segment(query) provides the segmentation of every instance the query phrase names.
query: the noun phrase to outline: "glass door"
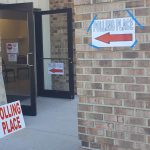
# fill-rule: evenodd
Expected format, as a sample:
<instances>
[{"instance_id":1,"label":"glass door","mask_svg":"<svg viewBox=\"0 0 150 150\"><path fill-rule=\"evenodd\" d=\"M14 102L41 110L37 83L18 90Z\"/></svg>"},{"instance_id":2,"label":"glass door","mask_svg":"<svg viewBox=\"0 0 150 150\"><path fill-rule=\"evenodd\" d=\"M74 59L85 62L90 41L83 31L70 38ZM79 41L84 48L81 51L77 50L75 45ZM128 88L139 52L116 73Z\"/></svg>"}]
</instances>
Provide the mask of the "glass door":
<instances>
[{"instance_id":1,"label":"glass door","mask_svg":"<svg viewBox=\"0 0 150 150\"><path fill-rule=\"evenodd\" d=\"M74 97L74 84L73 63L73 38L72 34L73 30L72 25L72 9L59 9L55 10L45 11L39 12L35 12L36 29L37 57L37 66L38 72L37 70L38 84L38 95L41 96L52 97L73 99Z\"/></svg>"},{"instance_id":2,"label":"glass door","mask_svg":"<svg viewBox=\"0 0 150 150\"><path fill-rule=\"evenodd\" d=\"M36 94L35 81L34 52L35 48L34 43L35 43L34 38L34 29L33 8L33 4L31 3L25 3L23 4L0 4L0 41L1 45L2 65L2 69L5 86L7 99L8 102L12 102L15 101L20 100L22 106L23 114L26 115L36 115Z\"/></svg>"}]
</instances>

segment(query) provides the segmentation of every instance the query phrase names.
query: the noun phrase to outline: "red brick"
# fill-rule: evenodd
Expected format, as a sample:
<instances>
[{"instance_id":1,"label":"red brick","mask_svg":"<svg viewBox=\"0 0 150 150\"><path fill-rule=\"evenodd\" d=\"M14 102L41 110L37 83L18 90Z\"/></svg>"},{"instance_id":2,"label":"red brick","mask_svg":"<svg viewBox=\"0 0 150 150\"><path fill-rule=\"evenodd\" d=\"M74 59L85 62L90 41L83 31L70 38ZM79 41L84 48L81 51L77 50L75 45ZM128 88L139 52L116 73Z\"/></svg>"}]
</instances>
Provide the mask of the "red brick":
<instances>
[{"instance_id":1,"label":"red brick","mask_svg":"<svg viewBox=\"0 0 150 150\"><path fill-rule=\"evenodd\" d=\"M93 65L96 67L111 67L112 65L112 61L108 60L95 60L97 61L93 61Z\"/></svg>"},{"instance_id":2,"label":"red brick","mask_svg":"<svg viewBox=\"0 0 150 150\"><path fill-rule=\"evenodd\" d=\"M137 109L135 113L136 117L150 118L150 111L149 110L145 110Z\"/></svg>"},{"instance_id":3,"label":"red brick","mask_svg":"<svg viewBox=\"0 0 150 150\"><path fill-rule=\"evenodd\" d=\"M150 65L150 60L137 60L139 61L135 61L136 68L137 67L149 67Z\"/></svg>"},{"instance_id":4,"label":"red brick","mask_svg":"<svg viewBox=\"0 0 150 150\"><path fill-rule=\"evenodd\" d=\"M138 27L136 27L136 31L134 32L139 33L150 33L150 26L144 26L144 29L142 30ZM142 48L143 47L144 49L144 46L140 47ZM143 50L147 50L149 49L145 49ZM145 44L148 45L150 44ZM144 43L143 45L145 45Z\"/></svg>"},{"instance_id":5,"label":"red brick","mask_svg":"<svg viewBox=\"0 0 150 150\"><path fill-rule=\"evenodd\" d=\"M90 60L78 60L77 62L77 66L80 67L92 67L92 61Z\"/></svg>"},{"instance_id":6,"label":"red brick","mask_svg":"<svg viewBox=\"0 0 150 150\"><path fill-rule=\"evenodd\" d=\"M122 72L121 68L104 68L103 70L103 74L106 75L121 75Z\"/></svg>"},{"instance_id":7,"label":"red brick","mask_svg":"<svg viewBox=\"0 0 150 150\"><path fill-rule=\"evenodd\" d=\"M140 44L140 49L144 51L150 51L150 43L144 43Z\"/></svg>"},{"instance_id":8,"label":"red brick","mask_svg":"<svg viewBox=\"0 0 150 150\"><path fill-rule=\"evenodd\" d=\"M93 90L89 90L80 88L77 89L77 94L81 96L85 96L83 95L89 96L93 96L94 95Z\"/></svg>"},{"instance_id":9,"label":"red brick","mask_svg":"<svg viewBox=\"0 0 150 150\"><path fill-rule=\"evenodd\" d=\"M77 75L77 81L92 81L92 79L90 75Z\"/></svg>"},{"instance_id":10,"label":"red brick","mask_svg":"<svg viewBox=\"0 0 150 150\"><path fill-rule=\"evenodd\" d=\"M117 83L134 83L134 78L133 77L121 76L116 76L115 78L114 76L114 81Z\"/></svg>"},{"instance_id":11,"label":"red brick","mask_svg":"<svg viewBox=\"0 0 150 150\"><path fill-rule=\"evenodd\" d=\"M81 5L90 4L92 2L89 0L83 0L85 1L81 0L74 0L74 5Z\"/></svg>"},{"instance_id":12,"label":"red brick","mask_svg":"<svg viewBox=\"0 0 150 150\"><path fill-rule=\"evenodd\" d=\"M114 61L113 62L113 66L116 67L133 67L134 63L132 60L116 60Z\"/></svg>"},{"instance_id":13,"label":"red brick","mask_svg":"<svg viewBox=\"0 0 150 150\"><path fill-rule=\"evenodd\" d=\"M140 142L146 142L145 136L140 134L128 134L127 137L128 139L133 141Z\"/></svg>"},{"instance_id":14,"label":"red brick","mask_svg":"<svg viewBox=\"0 0 150 150\"><path fill-rule=\"evenodd\" d=\"M126 91L130 91L143 92L145 91L145 86L143 85L139 85L133 84L135 85L131 84L127 84L126 86L125 84L125 89Z\"/></svg>"},{"instance_id":15,"label":"red brick","mask_svg":"<svg viewBox=\"0 0 150 150\"><path fill-rule=\"evenodd\" d=\"M94 113L87 113L86 116L87 119L90 120L103 120L103 115L102 114Z\"/></svg>"},{"instance_id":16,"label":"red brick","mask_svg":"<svg viewBox=\"0 0 150 150\"><path fill-rule=\"evenodd\" d=\"M78 129L79 133L85 133L86 135L86 128L84 127L80 127L79 125Z\"/></svg>"},{"instance_id":17,"label":"red brick","mask_svg":"<svg viewBox=\"0 0 150 150\"><path fill-rule=\"evenodd\" d=\"M110 2L112 1L110 0L93 0L94 5L95 4L105 2L109 3Z\"/></svg>"},{"instance_id":18,"label":"red brick","mask_svg":"<svg viewBox=\"0 0 150 150\"><path fill-rule=\"evenodd\" d=\"M108 76L100 75L95 75L95 82L112 82L112 76Z\"/></svg>"},{"instance_id":19,"label":"red brick","mask_svg":"<svg viewBox=\"0 0 150 150\"><path fill-rule=\"evenodd\" d=\"M123 148L129 149L133 149L134 143L129 141L117 140L116 141L116 145L117 145Z\"/></svg>"},{"instance_id":20,"label":"red brick","mask_svg":"<svg viewBox=\"0 0 150 150\"><path fill-rule=\"evenodd\" d=\"M81 111L93 111L93 106L89 105L81 104L78 105L78 110Z\"/></svg>"},{"instance_id":21,"label":"red brick","mask_svg":"<svg viewBox=\"0 0 150 150\"><path fill-rule=\"evenodd\" d=\"M139 57L139 53L137 52L123 52L123 58L138 58Z\"/></svg>"},{"instance_id":22,"label":"red brick","mask_svg":"<svg viewBox=\"0 0 150 150\"><path fill-rule=\"evenodd\" d=\"M111 18L111 12L103 12L99 13L95 13L92 15L97 15L97 19L107 19Z\"/></svg>"},{"instance_id":23,"label":"red brick","mask_svg":"<svg viewBox=\"0 0 150 150\"><path fill-rule=\"evenodd\" d=\"M117 116L116 115L104 114L104 121L111 122L109 123L116 122L117 122Z\"/></svg>"},{"instance_id":24,"label":"red brick","mask_svg":"<svg viewBox=\"0 0 150 150\"><path fill-rule=\"evenodd\" d=\"M136 83L139 84L150 84L150 77L137 77L136 79Z\"/></svg>"},{"instance_id":25,"label":"red brick","mask_svg":"<svg viewBox=\"0 0 150 150\"><path fill-rule=\"evenodd\" d=\"M117 106L114 110L116 115L122 115L133 116L134 114L134 109L123 108L119 108L119 106L117 109Z\"/></svg>"},{"instance_id":26,"label":"red brick","mask_svg":"<svg viewBox=\"0 0 150 150\"><path fill-rule=\"evenodd\" d=\"M99 136L103 136L104 134L104 130L103 130L96 128L87 128L87 134Z\"/></svg>"},{"instance_id":27,"label":"red brick","mask_svg":"<svg viewBox=\"0 0 150 150\"><path fill-rule=\"evenodd\" d=\"M125 139L125 133L124 132L110 131L106 131L106 137L113 138L121 139Z\"/></svg>"},{"instance_id":28,"label":"red brick","mask_svg":"<svg viewBox=\"0 0 150 150\"><path fill-rule=\"evenodd\" d=\"M92 42L92 38L90 37L84 37L83 40L83 44L88 44Z\"/></svg>"},{"instance_id":29,"label":"red brick","mask_svg":"<svg viewBox=\"0 0 150 150\"><path fill-rule=\"evenodd\" d=\"M95 141L95 137L90 135L79 134L79 138L81 141L90 142L94 142Z\"/></svg>"},{"instance_id":30,"label":"red brick","mask_svg":"<svg viewBox=\"0 0 150 150\"><path fill-rule=\"evenodd\" d=\"M97 97L87 97L86 100L87 103L92 104L96 104L100 105L101 104L102 106L103 102L103 98Z\"/></svg>"},{"instance_id":31,"label":"red brick","mask_svg":"<svg viewBox=\"0 0 150 150\"><path fill-rule=\"evenodd\" d=\"M84 68L84 73L87 74L101 74L101 68Z\"/></svg>"},{"instance_id":32,"label":"red brick","mask_svg":"<svg viewBox=\"0 0 150 150\"><path fill-rule=\"evenodd\" d=\"M115 98L118 99L133 99L134 98L134 94L129 92L115 92L114 95L115 93Z\"/></svg>"},{"instance_id":33,"label":"red brick","mask_svg":"<svg viewBox=\"0 0 150 150\"><path fill-rule=\"evenodd\" d=\"M85 113L83 112L78 112L78 118L84 119L85 117Z\"/></svg>"},{"instance_id":34,"label":"red brick","mask_svg":"<svg viewBox=\"0 0 150 150\"><path fill-rule=\"evenodd\" d=\"M90 148L91 148L94 149L92 148L97 149L101 149L101 144L95 143L90 143Z\"/></svg>"},{"instance_id":35,"label":"red brick","mask_svg":"<svg viewBox=\"0 0 150 150\"><path fill-rule=\"evenodd\" d=\"M111 115L112 111L112 107L99 106L95 106L94 109L96 112L101 113L110 113Z\"/></svg>"},{"instance_id":36,"label":"red brick","mask_svg":"<svg viewBox=\"0 0 150 150\"><path fill-rule=\"evenodd\" d=\"M104 122L106 123L100 121L96 121L95 124L96 128L98 128L102 130L114 130L114 124L112 123L108 123Z\"/></svg>"},{"instance_id":37,"label":"red brick","mask_svg":"<svg viewBox=\"0 0 150 150\"><path fill-rule=\"evenodd\" d=\"M150 94L148 93L136 93L136 98L137 100L141 100L150 101Z\"/></svg>"},{"instance_id":38,"label":"red brick","mask_svg":"<svg viewBox=\"0 0 150 150\"><path fill-rule=\"evenodd\" d=\"M79 126L83 126L91 128L94 127L94 121L86 120L84 120L78 119L78 124Z\"/></svg>"},{"instance_id":39,"label":"red brick","mask_svg":"<svg viewBox=\"0 0 150 150\"><path fill-rule=\"evenodd\" d=\"M143 69L135 69L131 68L133 69L129 68L125 68L123 69L124 75L128 75L131 76L129 75L136 76L143 76L145 74L145 70Z\"/></svg>"},{"instance_id":40,"label":"red brick","mask_svg":"<svg viewBox=\"0 0 150 150\"><path fill-rule=\"evenodd\" d=\"M106 51L102 53L101 54L102 59L120 59L122 57L122 53L120 52L113 52L107 51L109 52Z\"/></svg>"},{"instance_id":41,"label":"red brick","mask_svg":"<svg viewBox=\"0 0 150 150\"><path fill-rule=\"evenodd\" d=\"M126 2L126 8L140 7L143 7L144 5L144 1L134 1L132 2Z\"/></svg>"},{"instance_id":42,"label":"red brick","mask_svg":"<svg viewBox=\"0 0 150 150\"><path fill-rule=\"evenodd\" d=\"M96 138L96 142L99 143L112 144L113 146L114 142L114 139L109 138L97 137Z\"/></svg>"},{"instance_id":43,"label":"red brick","mask_svg":"<svg viewBox=\"0 0 150 150\"><path fill-rule=\"evenodd\" d=\"M135 15L138 16L146 16L150 15L150 8L144 8L140 9L136 9L135 11Z\"/></svg>"},{"instance_id":44,"label":"red brick","mask_svg":"<svg viewBox=\"0 0 150 150\"><path fill-rule=\"evenodd\" d=\"M104 100L104 105L118 106L121 106L122 104L122 100L118 99L111 98L113 99L104 99L103 102Z\"/></svg>"},{"instance_id":45,"label":"red brick","mask_svg":"<svg viewBox=\"0 0 150 150\"><path fill-rule=\"evenodd\" d=\"M81 144L83 147L89 147L89 142L82 141Z\"/></svg>"},{"instance_id":46,"label":"red brick","mask_svg":"<svg viewBox=\"0 0 150 150\"><path fill-rule=\"evenodd\" d=\"M90 83L86 82L84 85L85 88L88 89L102 89L102 84L100 83Z\"/></svg>"},{"instance_id":47,"label":"red brick","mask_svg":"<svg viewBox=\"0 0 150 150\"><path fill-rule=\"evenodd\" d=\"M114 122L120 122L120 123L124 122L124 117L123 116L119 116L107 114L104 114L104 121L111 122L111 123Z\"/></svg>"},{"instance_id":48,"label":"red brick","mask_svg":"<svg viewBox=\"0 0 150 150\"><path fill-rule=\"evenodd\" d=\"M143 101L129 100L124 100L124 106L127 107L131 107L140 108L144 108L144 106L145 106Z\"/></svg>"},{"instance_id":49,"label":"red brick","mask_svg":"<svg viewBox=\"0 0 150 150\"><path fill-rule=\"evenodd\" d=\"M95 95L96 97L105 98L112 98L113 96L113 92L111 91L95 91Z\"/></svg>"},{"instance_id":50,"label":"red brick","mask_svg":"<svg viewBox=\"0 0 150 150\"><path fill-rule=\"evenodd\" d=\"M150 0L146 0L146 6L148 6L149 8L150 4Z\"/></svg>"},{"instance_id":51,"label":"red brick","mask_svg":"<svg viewBox=\"0 0 150 150\"><path fill-rule=\"evenodd\" d=\"M87 20L91 20L91 14L79 14L81 15L76 15L75 17L75 21L80 21Z\"/></svg>"},{"instance_id":52,"label":"red brick","mask_svg":"<svg viewBox=\"0 0 150 150\"><path fill-rule=\"evenodd\" d=\"M113 18L119 18L128 17L128 13L127 15L126 11L122 10L118 10L116 11L117 10L113 11Z\"/></svg>"},{"instance_id":53,"label":"red brick","mask_svg":"<svg viewBox=\"0 0 150 150\"><path fill-rule=\"evenodd\" d=\"M146 122L144 118L140 118L130 117L127 118L126 116L126 120L125 123L128 124L133 125L137 125L146 126Z\"/></svg>"},{"instance_id":54,"label":"red brick","mask_svg":"<svg viewBox=\"0 0 150 150\"><path fill-rule=\"evenodd\" d=\"M104 90L112 90L123 91L124 89L124 85L122 84L104 84Z\"/></svg>"}]
</instances>

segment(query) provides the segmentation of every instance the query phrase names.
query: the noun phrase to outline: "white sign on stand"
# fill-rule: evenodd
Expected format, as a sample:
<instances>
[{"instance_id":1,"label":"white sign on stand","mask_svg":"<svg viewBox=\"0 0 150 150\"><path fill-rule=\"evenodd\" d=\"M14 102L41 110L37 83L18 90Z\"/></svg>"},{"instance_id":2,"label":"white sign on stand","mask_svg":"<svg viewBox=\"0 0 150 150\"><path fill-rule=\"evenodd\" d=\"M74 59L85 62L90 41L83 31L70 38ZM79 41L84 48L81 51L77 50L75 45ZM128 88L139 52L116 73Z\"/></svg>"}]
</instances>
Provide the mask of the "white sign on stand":
<instances>
[{"instance_id":1,"label":"white sign on stand","mask_svg":"<svg viewBox=\"0 0 150 150\"><path fill-rule=\"evenodd\" d=\"M24 128L25 128L25 124L23 116L21 107L20 102L21 101L17 101L15 102L1 106L0 107L0 138L2 138L8 135L18 131Z\"/></svg>"},{"instance_id":2,"label":"white sign on stand","mask_svg":"<svg viewBox=\"0 0 150 150\"><path fill-rule=\"evenodd\" d=\"M57 75L64 75L64 63L49 63L48 66L48 74L50 75L54 74Z\"/></svg>"},{"instance_id":3,"label":"white sign on stand","mask_svg":"<svg viewBox=\"0 0 150 150\"><path fill-rule=\"evenodd\" d=\"M93 25L92 28L92 45L99 47L119 47L132 46L135 41L135 23L133 19L129 17L127 18L120 18L112 19L96 20Z\"/></svg>"}]
</instances>

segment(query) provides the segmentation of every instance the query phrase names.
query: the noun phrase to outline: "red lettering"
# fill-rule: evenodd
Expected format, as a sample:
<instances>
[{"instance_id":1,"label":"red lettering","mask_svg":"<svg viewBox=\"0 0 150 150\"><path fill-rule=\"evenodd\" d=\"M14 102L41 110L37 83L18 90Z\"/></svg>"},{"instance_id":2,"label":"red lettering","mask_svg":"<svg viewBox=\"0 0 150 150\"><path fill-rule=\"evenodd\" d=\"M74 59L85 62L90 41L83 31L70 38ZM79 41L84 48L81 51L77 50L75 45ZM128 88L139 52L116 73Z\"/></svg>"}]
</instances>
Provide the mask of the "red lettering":
<instances>
[{"instance_id":1,"label":"red lettering","mask_svg":"<svg viewBox=\"0 0 150 150\"><path fill-rule=\"evenodd\" d=\"M3 121L4 119L4 111L2 107L0 107L0 117Z\"/></svg>"},{"instance_id":2,"label":"red lettering","mask_svg":"<svg viewBox=\"0 0 150 150\"><path fill-rule=\"evenodd\" d=\"M21 108L19 103L17 101L17 105L16 103L18 109L16 110L18 110L18 114L21 114Z\"/></svg>"},{"instance_id":3,"label":"red lettering","mask_svg":"<svg viewBox=\"0 0 150 150\"><path fill-rule=\"evenodd\" d=\"M9 118L10 117L12 117L12 113L10 113L10 108L11 107L7 106L7 110Z\"/></svg>"},{"instance_id":4,"label":"red lettering","mask_svg":"<svg viewBox=\"0 0 150 150\"><path fill-rule=\"evenodd\" d=\"M16 117L18 126L19 129L22 128L21 123L20 125L21 121L20 123L20 117L18 115L17 119Z\"/></svg>"},{"instance_id":5,"label":"red lettering","mask_svg":"<svg viewBox=\"0 0 150 150\"><path fill-rule=\"evenodd\" d=\"M11 107L12 113L13 115L11 116L17 115L17 109L16 104L12 104Z\"/></svg>"},{"instance_id":6,"label":"red lettering","mask_svg":"<svg viewBox=\"0 0 150 150\"><path fill-rule=\"evenodd\" d=\"M6 122L2 122L2 125L4 134L6 134L6 125L7 127Z\"/></svg>"}]
</instances>

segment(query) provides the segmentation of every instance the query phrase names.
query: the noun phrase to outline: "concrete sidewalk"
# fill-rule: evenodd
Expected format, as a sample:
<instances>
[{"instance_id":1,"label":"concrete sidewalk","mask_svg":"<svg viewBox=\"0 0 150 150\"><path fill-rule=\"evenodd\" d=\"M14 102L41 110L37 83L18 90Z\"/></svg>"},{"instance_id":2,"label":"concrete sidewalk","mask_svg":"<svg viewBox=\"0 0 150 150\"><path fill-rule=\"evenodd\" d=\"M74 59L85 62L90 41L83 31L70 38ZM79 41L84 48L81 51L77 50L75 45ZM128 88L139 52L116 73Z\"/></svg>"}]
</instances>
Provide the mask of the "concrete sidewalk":
<instances>
[{"instance_id":1,"label":"concrete sidewalk","mask_svg":"<svg viewBox=\"0 0 150 150\"><path fill-rule=\"evenodd\" d=\"M77 122L77 97L75 100L69 101L71 100L60 99L48 98L38 97L37 99L38 111L38 115L35 117L31 117L25 116L26 129L23 130L11 135L6 137L6 138L1 139L0 144L0 150L54 150L79 150L80 144L79 139L78 141Z\"/></svg>"}]
</instances>

